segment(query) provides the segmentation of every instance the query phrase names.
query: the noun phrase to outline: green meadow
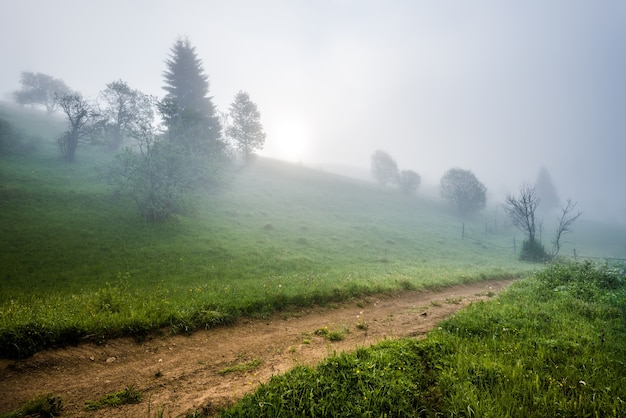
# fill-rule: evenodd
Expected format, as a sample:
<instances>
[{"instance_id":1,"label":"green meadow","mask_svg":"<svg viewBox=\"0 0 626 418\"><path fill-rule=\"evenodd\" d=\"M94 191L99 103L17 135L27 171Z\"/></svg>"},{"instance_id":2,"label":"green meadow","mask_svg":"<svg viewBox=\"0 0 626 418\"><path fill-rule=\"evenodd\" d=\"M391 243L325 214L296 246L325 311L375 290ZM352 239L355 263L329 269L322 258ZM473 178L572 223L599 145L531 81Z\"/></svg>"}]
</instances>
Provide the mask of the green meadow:
<instances>
[{"instance_id":1,"label":"green meadow","mask_svg":"<svg viewBox=\"0 0 626 418\"><path fill-rule=\"evenodd\" d=\"M0 105L0 116L23 130L24 147L19 152L0 157L0 356L11 358L25 357L47 347L60 347L87 339L98 341L118 336L133 336L140 339L152 333L178 333L226 325L241 316L264 317L279 310L345 300L369 294L437 288L493 278L525 277L499 298L474 305L441 324L424 342L410 339L384 343L352 353L331 356L316 368L300 367L275 378L222 414L226 416L325 416L353 414L365 416L619 416L626 413L624 321L626 305L623 268L608 261L557 264L549 267L518 261L513 245L523 239L494 206L474 219L460 219L445 203L418 190L417 195L403 195L399 190L265 158L233 171L220 189L190 197L183 214L168 223L146 224L129 198L114 193L107 181L107 168L114 157L95 147L82 146L73 165L62 161L54 139L63 128L62 121ZM586 222L569 235L562 253L619 258L626 242L623 229Z\"/></svg>"},{"instance_id":2,"label":"green meadow","mask_svg":"<svg viewBox=\"0 0 626 418\"><path fill-rule=\"evenodd\" d=\"M190 197L184 214L169 222L149 225L140 216L132 200L114 193L105 174L113 156L96 147L79 146L76 163L68 164L61 159L54 139L63 128L62 120L49 119L38 113L11 110L7 106L0 108L0 115L24 131L34 149L1 158L0 217L0 355L12 357L27 356L42 348L74 343L84 337L103 338L125 335L141 337L154 331L181 332L228 323L242 315L262 316L281 309L339 300L370 293L439 287L490 278L522 276L537 267L517 261L511 242L516 232L495 217L461 220L439 200L405 195L397 190L261 157L250 166L235 169L220 189ZM486 218L502 225L498 233L485 231ZM467 238L462 239L463 222Z\"/></svg>"}]
</instances>

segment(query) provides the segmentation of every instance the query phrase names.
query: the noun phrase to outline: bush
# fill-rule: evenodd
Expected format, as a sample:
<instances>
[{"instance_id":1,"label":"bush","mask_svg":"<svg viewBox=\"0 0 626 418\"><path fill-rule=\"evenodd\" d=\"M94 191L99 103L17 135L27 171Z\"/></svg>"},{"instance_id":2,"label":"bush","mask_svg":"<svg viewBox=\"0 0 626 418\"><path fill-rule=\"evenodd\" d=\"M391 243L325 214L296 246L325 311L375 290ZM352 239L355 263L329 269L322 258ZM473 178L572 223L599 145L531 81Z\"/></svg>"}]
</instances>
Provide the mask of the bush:
<instances>
[{"instance_id":1,"label":"bush","mask_svg":"<svg viewBox=\"0 0 626 418\"><path fill-rule=\"evenodd\" d=\"M9 122L3 119L0 119L0 156L13 154L31 152L36 149L37 141L38 139L34 137L26 137L21 131L17 129Z\"/></svg>"},{"instance_id":2,"label":"bush","mask_svg":"<svg viewBox=\"0 0 626 418\"><path fill-rule=\"evenodd\" d=\"M543 262L548 261L549 257L544 247L540 242L533 240L525 240L522 245L522 248L520 256L520 260L524 261L537 262Z\"/></svg>"}]
</instances>

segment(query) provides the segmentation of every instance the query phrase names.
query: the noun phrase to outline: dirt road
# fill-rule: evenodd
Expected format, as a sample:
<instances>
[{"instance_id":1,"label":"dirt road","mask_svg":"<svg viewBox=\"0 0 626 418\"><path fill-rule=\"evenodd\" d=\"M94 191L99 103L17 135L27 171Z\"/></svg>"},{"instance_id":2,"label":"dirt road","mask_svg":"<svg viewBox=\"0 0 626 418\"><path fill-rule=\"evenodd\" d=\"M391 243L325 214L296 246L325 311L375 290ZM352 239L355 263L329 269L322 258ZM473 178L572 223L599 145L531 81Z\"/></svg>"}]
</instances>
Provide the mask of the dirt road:
<instances>
[{"instance_id":1,"label":"dirt road","mask_svg":"<svg viewBox=\"0 0 626 418\"><path fill-rule=\"evenodd\" d=\"M63 416L82 417L123 417L182 416L194 410L216 411L252 391L262 382L297 365L314 365L328 355L371 345L386 339L421 336L442 320L471 302L492 297L510 284L510 280L483 282L427 292L404 292L398 295L372 296L334 306L278 313L269 319L242 319L233 326L196 332L188 336L180 335L154 338L138 343L129 338L109 340L100 345L88 343L75 347L40 352L28 359L16 361L0 360L0 413L16 409L25 401L35 396L50 393L61 396L63 403ZM103 395L123 389L132 384L144 394L139 404L105 408L95 412L85 410L85 400L98 400ZM332 342L314 331L325 328L343 333L343 340ZM261 364L251 370L226 372L232 366L250 364L254 361Z\"/></svg>"}]
</instances>

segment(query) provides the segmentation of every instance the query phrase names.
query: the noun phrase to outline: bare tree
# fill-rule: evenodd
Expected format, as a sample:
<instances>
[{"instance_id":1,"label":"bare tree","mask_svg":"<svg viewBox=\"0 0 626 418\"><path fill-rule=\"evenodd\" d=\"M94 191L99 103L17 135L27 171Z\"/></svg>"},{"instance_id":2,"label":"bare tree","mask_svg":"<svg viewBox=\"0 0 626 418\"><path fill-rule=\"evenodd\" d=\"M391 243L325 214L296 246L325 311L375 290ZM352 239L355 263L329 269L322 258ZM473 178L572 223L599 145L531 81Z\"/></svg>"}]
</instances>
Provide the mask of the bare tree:
<instances>
[{"instance_id":1,"label":"bare tree","mask_svg":"<svg viewBox=\"0 0 626 418\"><path fill-rule=\"evenodd\" d=\"M561 238L567 233L571 232L571 227L576 220L583 214L579 210L575 216L571 214L575 208L577 204L572 202L571 199L567 199L566 206L562 210L562 212L558 219L559 223L555 234L555 238L553 242L553 248L551 256L553 258L557 256L560 250L561 246Z\"/></svg>"},{"instance_id":2,"label":"bare tree","mask_svg":"<svg viewBox=\"0 0 626 418\"><path fill-rule=\"evenodd\" d=\"M535 213L538 206L541 201L536 194L535 187L525 183L520 187L520 196L516 197L512 195L507 195L504 210L510 218L514 226L523 233L524 233L528 241L532 243L536 242L536 228Z\"/></svg>"}]
</instances>

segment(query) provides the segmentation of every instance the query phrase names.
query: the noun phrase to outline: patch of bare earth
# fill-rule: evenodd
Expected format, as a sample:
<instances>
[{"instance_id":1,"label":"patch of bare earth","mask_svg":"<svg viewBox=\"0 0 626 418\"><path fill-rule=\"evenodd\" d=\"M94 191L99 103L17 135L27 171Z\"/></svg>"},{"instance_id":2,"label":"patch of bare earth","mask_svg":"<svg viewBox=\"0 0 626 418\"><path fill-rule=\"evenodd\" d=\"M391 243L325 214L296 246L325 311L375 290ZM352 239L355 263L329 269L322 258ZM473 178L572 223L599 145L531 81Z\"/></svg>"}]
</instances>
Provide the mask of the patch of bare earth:
<instances>
[{"instance_id":1,"label":"patch of bare earth","mask_svg":"<svg viewBox=\"0 0 626 418\"><path fill-rule=\"evenodd\" d=\"M409 291L394 295L372 296L329 307L319 307L276 314L268 319L242 319L232 326L201 331L192 334L151 338L139 344L130 338L109 340L101 344L87 343L75 347L43 351L27 359L16 361L0 360L0 413L15 410L25 401L39 395L49 393L62 396L64 416L83 417L106 416L110 417L169 416L180 416L195 410L218 412L221 407L229 405L274 375L282 373L298 365L314 365L329 355L372 345L386 339L422 336L442 320L472 302L493 296L510 284L512 280L497 280L452 287L437 291L416 292ZM144 393L140 404L109 407L95 412L85 410L85 400L96 400L109 393L122 390L131 384ZM343 340L332 342L314 331L325 328L343 333ZM257 360L261 364L251 370L224 372L233 366L245 364Z\"/></svg>"}]
</instances>

